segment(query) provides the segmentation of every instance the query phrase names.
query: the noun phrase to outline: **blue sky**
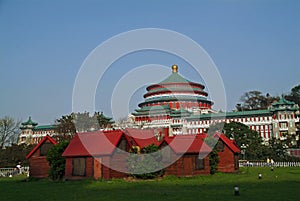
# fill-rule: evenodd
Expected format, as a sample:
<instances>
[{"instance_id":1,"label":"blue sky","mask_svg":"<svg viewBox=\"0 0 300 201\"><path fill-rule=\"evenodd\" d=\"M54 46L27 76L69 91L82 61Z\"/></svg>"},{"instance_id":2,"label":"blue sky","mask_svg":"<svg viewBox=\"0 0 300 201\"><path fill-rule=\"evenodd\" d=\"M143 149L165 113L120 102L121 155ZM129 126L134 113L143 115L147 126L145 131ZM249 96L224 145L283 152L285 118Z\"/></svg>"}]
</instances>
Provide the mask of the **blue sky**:
<instances>
[{"instance_id":1,"label":"blue sky","mask_svg":"<svg viewBox=\"0 0 300 201\"><path fill-rule=\"evenodd\" d=\"M288 93L293 86L300 84L300 2L295 0L269 1L208 0L192 1L98 1L87 0L45 1L31 1L1 0L0 5L0 90L1 94L0 117L7 115L23 121L30 116L40 124L51 124L57 118L72 111L72 91L76 76L84 60L94 48L114 35L130 30L144 28L158 28L169 29L183 34L191 38L203 47L214 61L223 79L227 97L228 109L232 110L242 94L250 90L257 90L274 95ZM183 61L173 56L157 52L141 52L124 58L111 66L101 81L97 90L96 101L96 108L109 116L111 115L110 101L112 88L122 76L136 66L154 63L169 66L176 63L180 66L179 70L182 75L192 81L201 82L201 78ZM131 111L143 100L142 95L145 91L144 86L139 86L137 91L132 98L129 108Z\"/></svg>"}]
</instances>

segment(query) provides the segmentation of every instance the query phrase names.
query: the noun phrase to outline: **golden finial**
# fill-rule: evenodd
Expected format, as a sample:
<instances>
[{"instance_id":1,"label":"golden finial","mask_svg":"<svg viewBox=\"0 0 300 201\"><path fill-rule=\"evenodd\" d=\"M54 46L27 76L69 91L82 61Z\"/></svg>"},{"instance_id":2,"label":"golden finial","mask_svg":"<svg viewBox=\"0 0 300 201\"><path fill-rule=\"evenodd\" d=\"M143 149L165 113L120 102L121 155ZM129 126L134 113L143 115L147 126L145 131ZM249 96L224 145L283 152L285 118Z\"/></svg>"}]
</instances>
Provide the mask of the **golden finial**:
<instances>
[{"instance_id":1,"label":"golden finial","mask_svg":"<svg viewBox=\"0 0 300 201\"><path fill-rule=\"evenodd\" d=\"M172 71L173 73L177 73L178 71L178 67L175 63L173 66L172 64Z\"/></svg>"}]
</instances>

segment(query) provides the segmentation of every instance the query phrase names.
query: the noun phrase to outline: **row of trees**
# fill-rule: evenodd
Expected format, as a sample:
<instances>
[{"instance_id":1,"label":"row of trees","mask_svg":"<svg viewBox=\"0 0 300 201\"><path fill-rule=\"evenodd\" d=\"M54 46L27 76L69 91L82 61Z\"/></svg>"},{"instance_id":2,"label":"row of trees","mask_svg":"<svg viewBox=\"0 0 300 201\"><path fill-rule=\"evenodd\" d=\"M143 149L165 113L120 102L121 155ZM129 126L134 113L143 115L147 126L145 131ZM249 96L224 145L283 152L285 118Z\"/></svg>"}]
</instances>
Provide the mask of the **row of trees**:
<instances>
[{"instance_id":1,"label":"row of trees","mask_svg":"<svg viewBox=\"0 0 300 201\"><path fill-rule=\"evenodd\" d=\"M265 95L262 94L262 92L254 90L254 91L245 92L241 97L240 99L241 103L236 104L236 108L238 111L251 110L267 109L274 101L277 101L281 98L278 96L272 96L268 93ZM300 105L300 85L296 85L298 86L293 87L289 93L283 96L287 99L287 100L292 101L299 105Z\"/></svg>"},{"instance_id":2,"label":"row of trees","mask_svg":"<svg viewBox=\"0 0 300 201\"><path fill-rule=\"evenodd\" d=\"M209 133L221 132L225 134L228 138L236 140L234 141L240 148L243 147L244 155L240 156L241 160L244 156L248 160L264 160L268 158L271 158L277 161L293 161L299 159L292 157L287 154L285 146L284 147L285 142L279 140L274 138L270 140L268 145L262 144L262 139L258 132L252 130L247 126L239 122L231 122L229 123L218 123L210 126Z\"/></svg>"},{"instance_id":3,"label":"row of trees","mask_svg":"<svg viewBox=\"0 0 300 201\"><path fill-rule=\"evenodd\" d=\"M73 135L77 132L84 132L102 129L102 128L106 128L111 127L113 123L112 118L107 117L101 112L96 112L92 115L90 115L88 111L83 113L72 113L68 115L65 115L60 118L56 120L56 132L61 134L63 138L67 140L73 137Z\"/></svg>"}]
</instances>

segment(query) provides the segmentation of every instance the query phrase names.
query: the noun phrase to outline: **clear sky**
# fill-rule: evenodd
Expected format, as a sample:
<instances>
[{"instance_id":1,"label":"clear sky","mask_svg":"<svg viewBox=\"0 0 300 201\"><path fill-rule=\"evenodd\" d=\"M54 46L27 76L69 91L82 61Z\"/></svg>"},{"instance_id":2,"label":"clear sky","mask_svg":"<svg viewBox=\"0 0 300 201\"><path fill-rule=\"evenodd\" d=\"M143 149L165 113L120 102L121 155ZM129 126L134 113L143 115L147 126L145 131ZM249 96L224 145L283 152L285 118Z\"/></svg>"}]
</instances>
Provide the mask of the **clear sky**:
<instances>
[{"instance_id":1,"label":"clear sky","mask_svg":"<svg viewBox=\"0 0 300 201\"><path fill-rule=\"evenodd\" d=\"M72 91L76 76L84 60L93 49L106 40L115 35L130 30L144 28L158 28L169 29L183 34L191 38L203 47L213 59L223 79L227 97L228 109L232 110L242 94L250 90L257 90L274 95L280 95L289 92L291 88L300 83L300 1L294 0L256 0L227 0L163 1L159 0L145 1L130 1L53 0L49 1L27 0L0 0L0 90L1 96L0 117L7 115L20 120L25 120L30 116L40 124L50 124L62 115L72 113ZM112 88L126 72L137 66L152 63L156 63L167 66L177 63L181 74L190 80L197 82L202 82L200 78L181 60L172 56L157 52L144 52L137 54L133 54L115 63L106 73L98 87L96 98L96 108L111 117L110 101ZM145 91L145 86L139 86L137 92L132 98L129 108L131 112L143 100L142 95Z\"/></svg>"}]
</instances>

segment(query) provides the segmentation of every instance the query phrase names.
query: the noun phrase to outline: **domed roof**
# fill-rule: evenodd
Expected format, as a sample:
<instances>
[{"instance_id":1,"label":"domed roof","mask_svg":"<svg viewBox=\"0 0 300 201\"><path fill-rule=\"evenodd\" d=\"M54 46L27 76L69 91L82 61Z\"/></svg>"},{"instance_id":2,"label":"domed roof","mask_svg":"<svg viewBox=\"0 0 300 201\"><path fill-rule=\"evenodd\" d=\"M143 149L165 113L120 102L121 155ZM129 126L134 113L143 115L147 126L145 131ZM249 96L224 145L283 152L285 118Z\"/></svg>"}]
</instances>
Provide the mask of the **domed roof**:
<instances>
[{"instance_id":1,"label":"domed roof","mask_svg":"<svg viewBox=\"0 0 300 201\"><path fill-rule=\"evenodd\" d=\"M188 80L181 76L178 72L178 66L173 64L172 69L172 74L162 81L157 84L150 85L146 88L147 92L144 95L145 101L137 105L140 107L152 106L157 105L161 105L172 102L175 103L175 102L186 103L188 102L201 103L211 106L213 103L207 99L208 94L204 90L204 86L198 83L192 82ZM192 105L187 107L193 107Z\"/></svg>"}]
</instances>

